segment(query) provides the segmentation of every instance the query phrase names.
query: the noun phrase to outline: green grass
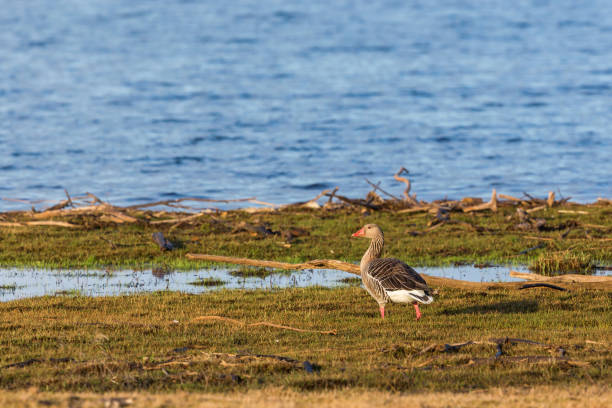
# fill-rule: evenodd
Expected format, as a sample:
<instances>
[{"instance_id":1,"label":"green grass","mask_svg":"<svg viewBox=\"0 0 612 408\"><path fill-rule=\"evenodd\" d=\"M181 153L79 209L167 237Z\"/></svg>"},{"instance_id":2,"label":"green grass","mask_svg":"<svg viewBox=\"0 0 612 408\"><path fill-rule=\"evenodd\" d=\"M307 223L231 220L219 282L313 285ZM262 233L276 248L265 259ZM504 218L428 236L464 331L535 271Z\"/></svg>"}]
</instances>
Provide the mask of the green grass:
<instances>
[{"instance_id":1,"label":"green grass","mask_svg":"<svg viewBox=\"0 0 612 408\"><path fill-rule=\"evenodd\" d=\"M349 277L339 280L339 282L340 282L347 285L354 286L359 286L362 284L362 280L361 278L353 277Z\"/></svg>"},{"instance_id":2,"label":"green grass","mask_svg":"<svg viewBox=\"0 0 612 408\"><path fill-rule=\"evenodd\" d=\"M1 389L15 390L36 387L44 391L125 391L136 390L158 392L180 390L213 392L281 387L298 391L342 389L346 388L409 392L438 391L463 391L511 386L609 384L612 379L612 352L610 341L612 326L612 295L608 291L577 289L569 291L494 289L478 291L442 289L435 302L422 307L423 318L417 323L411 306L389 305L385 321L380 320L376 303L359 286L328 289L314 287L273 291L220 290L200 295L166 292L143 295L96 298L80 297L44 297L0 303ZM487 344L473 344L452 352L445 352L444 344L504 337L527 339L552 345L551 350L524 343L502 345L505 356L495 361L496 346ZM337 330L336 336L308 332L299 332L264 326L247 326L228 321L195 319L207 315L223 316L248 324L262 321L311 330ZM511 360L518 356L546 356L537 363ZM556 347L562 347L571 363L547 359L560 354ZM287 357L295 361L283 361L266 355ZM430 344L436 344L437 348L423 352ZM306 360L313 372L303 369Z\"/></svg>"},{"instance_id":3,"label":"green grass","mask_svg":"<svg viewBox=\"0 0 612 408\"><path fill-rule=\"evenodd\" d=\"M270 268L242 266L238 268L229 272L231 276L243 278L251 277L264 278L274 274L282 274L289 275L295 271L288 270L279 270Z\"/></svg>"},{"instance_id":4,"label":"green grass","mask_svg":"<svg viewBox=\"0 0 612 408\"><path fill-rule=\"evenodd\" d=\"M225 285L223 284L227 283L222 280L215 278L210 277L206 278L200 278L197 280L189 283L190 285L199 286L212 287Z\"/></svg>"},{"instance_id":5,"label":"green grass","mask_svg":"<svg viewBox=\"0 0 612 408\"><path fill-rule=\"evenodd\" d=\"M595 270L596 265L592 257L587 254L564 251L561 252L544 254L537 258L529 265L529 269L534 272L546 275L553 275L567 273L580 273L587 274L591 273Z\"/></svg>"},{"instance_id":6,"label":"green grass","mask_svg":"<svg viewBox=\"0 0 612 408\"><path fill-rule=\"evenodd\" d=\"M51 268L151 268L161 266L172 269L191 269L211 266L211 263L187 260L184 255L189 252L294 262L301 262L318 258L329 258L357 262L367 247L367 241L351 238L351 234L366 223L378 223L385 232L387 255L397 257L414 266L439 266L462 263L529 264L553 254L565 251L588 259L591 264L612 265L612 207L603 205L572 205L538 211L536 217L546 219L543 231L524 231L516 227L515 207L501 207L497 213L485 212L471 213L451 212L452 222L431 230L427 230L434 217L427 213L403 214L382 210L365 216L359 211L341 209L332 211L297 209L255 214L238 211L200 217L193 222L173 229L166 225L104 223L89 216L74 216L61 219L80 226L74 229L51 227L0 227L0 266L21 266ZM254 225L266 224L273 231L281 232L296 227L306 230L310 235L297 237L288 246L281 234L262 236L234 227L245 222ZM160 231L177 246L176 250L162 252L151 238L152 232ZM588 214L558 213L559 209L584 209ZM26 220L26 215L5 215L5 219Z\"/></svg>"}]
</instances>

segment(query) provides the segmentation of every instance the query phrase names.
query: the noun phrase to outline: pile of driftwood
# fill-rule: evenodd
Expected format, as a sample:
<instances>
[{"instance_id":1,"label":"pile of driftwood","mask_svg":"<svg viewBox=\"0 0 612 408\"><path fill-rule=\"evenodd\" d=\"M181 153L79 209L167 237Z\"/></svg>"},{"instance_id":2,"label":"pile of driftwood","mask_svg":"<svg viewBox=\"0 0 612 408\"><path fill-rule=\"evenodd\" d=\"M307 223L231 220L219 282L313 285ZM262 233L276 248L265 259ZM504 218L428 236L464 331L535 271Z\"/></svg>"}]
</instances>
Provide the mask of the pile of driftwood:
<instances>
[{"instance_id":1,"label":"pile of driftwood","mask_svg":"<svg viewBox=\"0 0 612 408\"><path fill-rule=\"evenodd\" d=\"M447 223L455 223L449 219L449 212L456 211L467 213L481 211L489 211L496 212L501 206L513 206L517 208L516 216L521 229L538 229L543 225L541 220L532 218L531 214L537 211L566 203L570 198L556 200L555 193L551 191L546 199L535 198L524 192L523 198L500 194L493 190L490 201L486 202L479 198L464 198L460 200L438 200L430 202L418 200L415 194L411 194L411 183L406 169L402 168L393 176L396 181L406 184L401 198L382 189L379 182L375 184L368 180L364 180L373 187L364 199L354 199L338 194L338 187L332 190L325 190L312 199L307 201L283 205L277 205L257 200L255 197L231 200L216 200L194 197L187 197L121 207L113 205L90 193L80 196L71 197L67 191L65 200L42 210L36 210L31 202L4 198L4 200L19 201L32 205L32 210L0 213L0 227L54 226L72 228L103 223L144 223L154 225L169 225L173 228L195 221L203 215L221 213L225 210L209 206L213 204L254 204L258 207L239 208L242 211L251 212L278 211L301 208L331 210L351 208L357 208L364 212L379 211L389 211L400 214L406 213L427 212L436 217L429 227L433 229ZM611 200L599 199L603 204L611 204ZM80 219L79 224L71 223L71 219ZM559 210L559 212L570 212L580 213L580 211ZM322 199L326 200L323 204L319 203ZM197 207L204 204L209 207ZM384 200L381 195L387 196Z\"/></svg>"}]
</instances>

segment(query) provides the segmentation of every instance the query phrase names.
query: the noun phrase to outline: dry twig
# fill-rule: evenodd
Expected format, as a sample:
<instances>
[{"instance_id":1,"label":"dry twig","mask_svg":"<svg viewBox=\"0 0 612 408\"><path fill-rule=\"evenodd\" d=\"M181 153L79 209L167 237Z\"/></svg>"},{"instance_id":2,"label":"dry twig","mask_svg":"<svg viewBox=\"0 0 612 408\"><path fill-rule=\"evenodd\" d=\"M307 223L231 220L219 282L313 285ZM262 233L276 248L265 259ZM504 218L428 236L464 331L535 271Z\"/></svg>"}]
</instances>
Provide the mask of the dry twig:
<instances>
[{"instance_id":1,"label":"dry twig","mask_svg":"<svg viewBox=\"0 0 612 408\"><path fill-rule=\"evenodd\" d=\"M376 190L378 190L384 194L396 200L401 201L401 199L397 197L392 194L387 192L380 187L380 182L376 184L373 183L366 178L365 181L369 184L374 188L374 192Z\"/></svg>"},{"instance_id":2,"label":"dry twig","mask_svg":"<svg viewBox=\"0 0 612 408\"><path fill-rule=\"evenodd\" d=\"M534 283L530 284L525 284L518 288L520 290L538 287L544 287L553 289L561 291L567 291L567 289L562 287L546 283Z\"/></svg>"}]
</instances>

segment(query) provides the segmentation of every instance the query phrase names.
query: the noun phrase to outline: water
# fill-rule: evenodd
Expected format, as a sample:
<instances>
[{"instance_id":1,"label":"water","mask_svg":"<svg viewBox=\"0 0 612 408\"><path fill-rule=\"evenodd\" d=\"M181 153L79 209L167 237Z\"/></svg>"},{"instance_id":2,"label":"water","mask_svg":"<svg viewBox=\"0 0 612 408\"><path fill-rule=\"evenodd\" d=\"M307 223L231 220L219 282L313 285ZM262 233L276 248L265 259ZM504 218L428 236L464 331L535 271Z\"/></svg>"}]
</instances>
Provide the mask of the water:
<instances>
[{"instance_id":1,"label":"water","mask_svg":"<svg viewBox=\"0 0 612 408\"><path fill-rule=\"evenodd\" d=\"M390 178L402 165L410 169L414 192L425 200L471 196L489 197L491 189L520 196L523 191L544 197L550 189L583 202L611 195L612 147L612 3L604 0L578 3L569 0L495 1L312 1L291 3L270 0L221 2L180 0L87 2L75 0L33 0L0 6L0 197L61 200L66 188L72 195L90 191L119 206L187 195L220 199L256 196L260 200L285 203L309 199L325 188L340 186L340 194L357 197L369 191L366 178L399 195L404 187ZM29 208L26 204L0 200L0 210Z\"/></svg>"},{"instance_id":2,"label":"water","mask_svg":"<svg viewBox=\"0 0 612 408\"><path fill-rule=\"evenodd\" d=\"M162 273L145 270L141 271L127 270L108 271L100 270L58 270L12 268L0 270L0 301L5 301L36 296L55 295L112 296L166 290L180 291L190 293L200 293L221 288L236 289L271 289L312 286L316 285L329 287L351 284L341 281L346 278L359 278L358 276L337 270L310 270L273 274L264 278L254 277L236 277L231 275L229 270L223 269ZM505 267L477 268L468 265L455 267L428 267L418 268L419 272L429 275L469 281L488 282L522 281L509 276L509 268ZM192 284L206 278L214 278L222 281L221 285L208 287ZM516 269L522 272L526 269Z\"/></svg>"}]
</instances>

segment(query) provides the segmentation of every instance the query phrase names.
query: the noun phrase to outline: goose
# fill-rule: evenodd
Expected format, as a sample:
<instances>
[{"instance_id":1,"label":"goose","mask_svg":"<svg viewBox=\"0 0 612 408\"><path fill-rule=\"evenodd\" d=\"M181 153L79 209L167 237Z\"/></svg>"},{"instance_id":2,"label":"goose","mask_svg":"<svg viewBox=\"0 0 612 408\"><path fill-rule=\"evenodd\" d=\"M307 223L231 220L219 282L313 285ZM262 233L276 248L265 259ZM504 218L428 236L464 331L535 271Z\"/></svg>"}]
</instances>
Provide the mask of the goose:
<instances>
[{"instance_id":1,"label":"goose","mask_svg":"<svg viewBox=\"0 0 612 408\"><path fill-rule=\"evenodd\" d=\"M415 309L417 322L422 316L417 303L430 304L433 300L432 291L421 276L412 268L398 259L392 258L380 258L384 244L384 233L377 224L367 224L351 236L370 238L371 242L369 247L363 256L360 263L361 278L367 292L378 302L381 316L383 320L385 304L389 302L398 303L412 303Z\"/></svg>"}]
</instances>

